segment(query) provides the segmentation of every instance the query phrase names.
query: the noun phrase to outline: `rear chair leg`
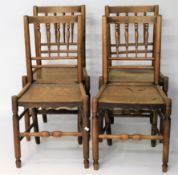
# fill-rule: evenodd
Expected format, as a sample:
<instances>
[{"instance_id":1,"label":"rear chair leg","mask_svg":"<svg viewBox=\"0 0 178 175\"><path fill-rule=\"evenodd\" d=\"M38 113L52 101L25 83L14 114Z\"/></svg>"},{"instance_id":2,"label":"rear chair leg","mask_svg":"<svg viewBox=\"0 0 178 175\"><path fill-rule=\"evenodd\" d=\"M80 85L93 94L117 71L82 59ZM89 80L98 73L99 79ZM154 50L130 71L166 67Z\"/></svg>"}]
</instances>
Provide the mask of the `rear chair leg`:
<instances>
[{"instance_id":1,"label":"rear chair leg","mask_svg":"<svg viewBox=\"0 0 178 175\"><path fill-rule=\"evenodd\" d=\"M103 134L104 130L103 122L105 111L101 110L98 112L98 116L99 116L97 121L98 123L98 132L99 134ZM104 139L99 139L98 137L99 142L102 142L103 140Z\"/></svg>"},{"instance_id":2,"label":"rear chair leg","mask_svg":"<svg viewBox=\"0 0 178 175\"><path fill-rule=\"evenodd\" d=\"M42 118L44 123L47 123L47 115L46 114L42 114Z\"/></svg>"},{"instance_id":3,"label":"rear chair leg","mask_svg":"<svg viewBox=\"0 0 178 175\"><path fill-rule=\"evenodd\" d=\"M25 114L25 130L27 130L29 128L30 124L30 113L29 108ZM31 140L31 137L30 136L26 136L26 140L29 141ZM25 111L25 108L24 109Z\"/></svg>"},{"instance_id":4,"label":"rear chair leg","mask_svg":"<svg viewBox=\"0 0 178 175\"><path fill-rule=\"evenodd\" d=\"M90 133L89 125L88 110L88 96L84 99L83 106L83 110L80 112L84 112L82 113L83 115L83 139L82 137L83 141L83 146L84 162L84 168L89 168L89 131Z\"/></svg>"},{"instance_id":5,"label":"rear chair leg","mask_svg":"<svg viewBox=\"0 0 178 175\"><path fill-rule=\"evenodd\" d=\"M92 125L92 142L93 158L93 162L94 170L98 170L99 168L99 149L98 134L98 128L97 113L97 103L95 99L93 99L93 110Z\"/></svg>"},{"instance_id":6,"label":"rear chair leg","mask_svg":"<svg viewBox=\"0 0 178 175\"><path fill-rule=\"evenodd\" d=\"M164 124L164 121L162 117L160 117L160 132L162 136L163 134L164 125L163 127ZM161 139L159 142L162 143L163 143Z\"/></svg>"},{"instance_id":7,"label":"rear chair leg","mask_svg":"<svg viewBox=\"0 0 178 175\"><path fill-rule=\"evenodd\" d=\"M171 99L167 100L166 109L166 114L164 119L164 123L163 138L163 159L162 170L163 172L167 172L168 167L169 151L170 134L171 120L170 116L171 112L171 100L169 100Z\"/></svg>"},{"instance_id":8,"label":"rear chair leg","mask_svg":"<svg viewBox=\"0 0 178 175\"><path fill-rule=\"evenodd\" d=\"M168 91L169 79L167 76L164 76L163 83L163 90L167 96Z\"/></svg>"},{"instance_id":9,"label":"rear chair leg","mask_svg":"<svg viewBox=\"0 0 178 175\"><path fill-rule=\"evenodd\" d=\"M87 96L88 94L88 113L87 111L88 114L87 115L90 121L91 112L90 99L91 99L90 92L88 92ZM89 121L89 127L90 129L91 127L90 124L91 125ZM89 135L89 141L90 139L90 133ZM89 79L89 81L90 81L90 80Z\"/></svg>"},{"instance_id":10,"label":"rear chair leg","mask_svg":"<svg viewBox=\"0 0 178 175\"><path fill-rule=\"evenodd\" d=\"M17 98L18 97L14 96L12 98L12 103L13 119L13 126L14 142L14 146L16 162L16 167L19 168L21 167L21 153L20 138L19 133L20 135L19 124L18 108L17 103Z\"/></svg>"},{"instance_id":11,"label":"rear chair leg","mask_svg":"<svg viewBox=\"0 0 178 175\"><path fill-rule=\"evenodd\" d=\"M32 115L34 126L34 132L39 132L38 122L37 113L36 109L34 107L32 110ZM38 136L36 136L35 139L36 144L40 144L40 137Z\"/></svg>"},{"instance_id":12,"label":"rear chair leg","mask_svg":"<svg viewBox=\"0 0 178 175\"><path fill-rule=\"evenodd\" d=\"M114 120L113 109L109 111L109 116L111 124L114 124Z\"/></svg>"},{"instance_id":13,"label":"rear chair leg","mask_svg":"<svg viewBox=\"0 0 178 175\"><path fill-rule=\"evenodd\" d=\"M78 122L77 126L78 128L78 132L82 132L82 119L81 112L78 108L78 118L77 122ZM78 144L81 145L82 143L82 136L78 136Z\"/></svg>"},{"instance_id":14,"label":"rear chair leg","mask_svg":"<svg viewBox=\"0 0 178 175\"><path fill-rule=\"evenodd\" d=\"M109 135L112 133L111 130L111 123L110 118L112 113L110 111L106 111L105 114L105 120L106 130L106 134L110 134ZM110 147L112 144L112 139L107 139L107 143Z\"/></svg>"},{"instance_id":15,"label":"rear chair leg","mask_svg":"<svg viewBox=\"0 0 178 175\"><path fill-rule=\"evenodd\" d=\"M157 118L157 112L155 111L153 111L152 118L152 123L151 128L152 126L151 131L151 135L156 135L157 133L156 129L157 131L157 120L158 116ZM156 140L151 140L151 146L154 147L156 146Z\"/></svg>"}]
</instances>

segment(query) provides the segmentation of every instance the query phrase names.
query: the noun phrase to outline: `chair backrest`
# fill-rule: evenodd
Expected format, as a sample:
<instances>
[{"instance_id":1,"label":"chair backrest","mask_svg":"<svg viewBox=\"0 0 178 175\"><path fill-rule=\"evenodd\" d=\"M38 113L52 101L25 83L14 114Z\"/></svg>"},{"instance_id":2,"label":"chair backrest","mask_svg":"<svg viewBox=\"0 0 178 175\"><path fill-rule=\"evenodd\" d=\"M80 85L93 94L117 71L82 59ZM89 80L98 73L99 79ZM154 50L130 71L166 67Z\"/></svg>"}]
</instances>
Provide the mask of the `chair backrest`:
<instances>
[{"instance_id":1,"label":"chair backrest","mask_svg":"<svg viewBox=\"0 0 178 175\"><path fill-rule=\"evenodd\" d=\"M159 80L160 68L160 60L161 38L161 25L162 19L160 15L158 16L119 16L109 17L103 16L102 21L102 44L103 66L103 72L104 82L107 83L109 79L108 72L112 69L154 69L154 84L158 84ZM112 33L113 30L109 30L114 27L117 26L116 31ZM115 46L111 50L111 46Z\"/></svg>"},{"instance_id":2,"label":"chair backrest","mask_svg":"<svg viewBox=\"0 0 178 175\"><path fill-rule=\"evenodd\" d=\"M37 16L39 17L25 16L24 19L25 45L26 47L26 56L27 74L29 83L34 80L32 75L34 71L40 68L51 67L77 67L77 79L80 83L83 79L82 63L83 59L82 60L83 54L83 38L84 32L83 34L82 16L80 15L78 16ZM67 29L66 32L66 41L64 46L62 50L59 50L61 43L59 42L61 33L60 29L63 24L65 24ZM77 37L74 38L74 42L77 44L73 47L69 47L70 41L70 35L71 27L74 23L77 27ZM51 38L51 32L50 30L55 23L57 27L56 32L56 43L49 45ZM43 44L42 39L46 34L44 31L46 27L48 39L47 46ZM62 60L74 60L72 64L66 63L68 64L61 64ZM35 33L35 45L31 42L34 38L32 35ZM43 63L41 65L37 64L37 60ZM55 64L51 62L52 59L55 63L59 62L60 64ZM53 47L49 50L46 50L46 47ZM35 51L35 50L36 47L41 48Z\"/></svg>"},{"instance_id":3,"label":"chair backrest","mask_svg":"<svg viewBox=\"0 0 178 175\"><path fill-rule=\"evenodd\" d=\"M83 39L83 46L84 44L83 51L83 67L87 66L86 65L85 56L85 5L80 5L82 6L34 6L33 9L33 15L36 16L72 16L81 15L82 17L82 23L84 32ZM58 42L60 42L60 45L65 45L67 40L66 38L67 28L66 24L64 22L62 25L60 39ZM74 42L75 27L73 22L71 25L70 35L69 33L70 38L69 43L69 47L78 44ZM53 45L54 45L54 43L50 43L49 39L48 30L48 25L46 25L46 43L42 43L42 45L44 45L48 46L48 50L50 51L50 46ZM55 42L57 42L57 24L54 24L54 30L53 28L55 35ZM36 35L36 31L35 33L36 43L38 43ZM38 46L36 46L36 52L38 52ZM40 60L36 62L39 64L41 64ZM60 47L58 47L58 51L60 52Z\"/></svg>"},{"instance_id":4,"label":"chair backrest","mask_svg":"<svg viewBox=\"0 0 178 175\"><path fill-rule=\"evenodd\" d=\"M159 6L157 5L148 5L146 6L105 6L105 16L109 17L110 16L155 16L159 15ZM111 48L110 48L112 51L112 47L116 47L116 51L118 48L120 43L120 39L118 33L119 25L116 24L115 27L115 35L116 45L111 45ZM143 29L144 31L142 32L146 32L147 28L146 24L143 25L145 25ZM149 45L152 45L154 43L149 43ZM111 62L110 63L111 65Z\"/></svg>"}]
</instances>

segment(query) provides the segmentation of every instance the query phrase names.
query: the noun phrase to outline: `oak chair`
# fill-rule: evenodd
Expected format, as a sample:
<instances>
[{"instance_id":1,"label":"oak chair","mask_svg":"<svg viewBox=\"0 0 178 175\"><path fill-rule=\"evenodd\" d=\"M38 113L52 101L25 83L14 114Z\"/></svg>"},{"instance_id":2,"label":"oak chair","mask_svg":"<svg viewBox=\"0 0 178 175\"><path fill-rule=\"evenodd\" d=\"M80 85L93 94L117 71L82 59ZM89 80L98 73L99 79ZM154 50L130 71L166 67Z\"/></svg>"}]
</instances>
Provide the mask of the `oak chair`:
<instances>
[{"instance_id":1,"label":"oak chair","mask_svg":"<svg viewBox=\"0 0 178 175\"><path fill-rule=\"evenodd\" d=\"M148 6L105 6L105 16L151 16L155 16L159 15L159 6L157 5L152 5ZM147 70L136 70L132 71L128 70L111 70L109 73L111 83L117 81L122 82L153 82L154 76L154 75L153 71ZM118 25L116 25L114 29L115 31L115 38L114 36L115 43L111 43L110 48L111 50L115 48L115 52L117 49L117 52L120 46L120 48L124 47L124 45L120 43L121 39L119 35L119 30L120 30ZM163 75L164 74L160 73L160 80L159 84L163 89L166 94L167 94L168 88L168 77ZM102 75L99 79L99 88L103 83L103 78ZM142 31L146 33L149 28L148 29L145 25L144 31ZM133 43L129 43L130 47L135 45L134 41ZM148 41L148 46L150 46L154 44ZM145 44L140 42L137 46ZM118 53L112 52L113 53L110 53L114 55ZM143 41L146 42L146 40Z\"/></svg>"},{"instance_id":2,"label":"oak chair","mask_svg":"<svg viewBox=\"0 0 178 175\"><path fill-rule=\"evenodd\" d=\"M128 69L121 70L115 69L113 69L109 71L110 82L124 82L122 83L129 82L135 82L152 83L154 79L154 74L153 70L145 69L144 70L136 69L132 70ZM157 5L151 5L149 6L105 6L105 16L155 16L159 15L159 6ZM120 33L120 26L116 24L113 28L108 30L113 30L115 34L111 41L109 41L110 43L111 56L117 56L120 48L122 50L127 47L124 42L123 44L121 38ZM143 41L138 41L138 44L134 41L128 43L128 47L132 47L133 46L137 47L142 46L149 47L153 46L154 43L150 41L147 41L147 33L149 36L149 26L144 25L143 31L144 35ZM128 117L132 116L128 114L128 111L114 109L113 111L109 111L110 119L110 121L113 125L114 121L114 117L118 117L120 116L124 117L130 116ZM164 74L160 73L159 85L163 88L164 91L167 95L168 87L168 77L163 75ZM137 115L145 117L147 117L147 115L141 111L140 112L135 110L134 112L134 116ZM103 83L103 77L99 77L99 88ZM152 140L152 146L156 146L156 142ZM110 145L112 144L111 140L109 141L108 139L108 144ZM150 118L150 122L152 122L151 120ZM134 52L134 48L133 51L131 52ZM107 121L104 122L107 123ZM136 36L136 31L135 34Z\"/></svg>"},{"instance_id":3,"label":"oak chair","mask_svg":"<svg viewBox=\"0 0 178 175\"><path fill-rule=\"evenodd\" d=\"M88 159L89 157L89 117L88 113L89 111L88 106L89 100L83 82L84 77L83 72L83 41L83 34L84 36L82 20L83 17L80 15L78 16L59 16L37 17L31 17L25 16L24 19L25 45L26 53L27 83L17 96L12 97L13 125L14 139L14 143L16 163L17 168L21 168L21 142L25 137L29 137L34 136L37 144L41 143L40 142L40 137L47 137L51 136L56 137L69 136L73 136L82 137L83 143L84 167L88 169L89 163ZM50 131L39 131L38 120L37 114L58 114L62 111L65 111L66 108L69 109L77 108L82 119L82 127L76 132ZM48 25L48 29L53 26L57 24L57 41L59 41L60 33L60 28L64 23L67 28L67 32L66 47L63 48L65 55L61 55L57 54L53 55L43 54L38 55L34 50L35 44L32 43L33 39L32 34L35 28L39 46L42 37L45 33L43 32L44 26ZM75 76L76 83L67 82L63 84L51 82L41 82L35 81L34 76L34 71L42 68L76 68ZM73 48L69 48L69 40L70 26L74 24L77 25L77 36L74 41L78 44ZM28 113L29 115L29 110L31 110L32 120L33 121L22 133L21 129L20 120ZM62 60L73 60L73 63L61 63ZM75 54L71 55L69 54L72 49ZM37 61L39 61L43 64L38 64ZM51 62L52 60L57 62L53 63ZM50 36L49 30L47 35ZM34 132L30 131L34 128ZM21 113L21 108L24 109Z\"/></svg>"},{"instance_id":4,"label":"oak chair","mask_svg":"<svg viewBox=\"0 0 178 175\"><path fill-rule=\"evenodd\" d=\"M160 80L160 59L161 37L161 16L129 16L107 17L103 16L102 21L102 45L103 67L103 77L104 83L95 97L93 97L92 104L92 111L93 115L92 120L92 130L93 152L93 166L96 171L99 167L99 139L113 139L126 140L131 139L136 140L140 140L144 139L149 140L161 140L163 144L163 163L162 168L163 172L167 172L169 152L170 130L171 120L170 116L171 112L171 99L167 97L159 85ZM133 134L112 134L108 125L103 128L107 133L102 132L98 125L99 120L102 120L102 114L103 110L107 119L108 119L108 111L112 111L115 108L117 108L129 111L128 115L134 114L134 110L152 113L151 117L152 121L153 131L151 135ZM123 83L119 82L111 83L109 73L112 69L117 70L123 70L127 69L132 70L136 69L143 70L152 70L154 73L154 78L152 83L144 82L125 82ZM123 30L120 36L124 36L126 43L126 49L115 51L119 53L114 56L111 55L110 47L109 47L111 27L119 24ZM141 27L145 26L152 26L152 36L154 33L154 45L149 48L145 46L139 47L138 42L141 36L139 32ZM129 39L132 35L136 42L136 51L132 52L133 47L129 48ZM161 128L159 129L156 122L159 115L161 122ZM129 64L130 61L147 62L140 64ZM125 61L125 63L121 63L121 61ZM116 63L110 63L114 61Z\"/></svg>"},{"instance_id":5,"label":"oak chair","mask_svg":"<svg viewBox=\"0 0 178 175\"><path fill-rule=\"evenodd\" d=\"M67 25L64 22L61 26L61 27L56 24L54 24L54 29L50 28L47 24L45 27L46 36L44 36L45 38L41 44L39 44L37 33L37 31L35 28L35 47L36 55L40 56L42 54L46 54L50 56L53 54L63 55L64 53L69 51L67 51L63 50L63 47L67 45L69 47L74 47L78 44L74 41L76 32L75 23L71 24L69 33L67 33L68 31ZM85 5L80 5L82 6L34 6L33 9L33 15L36 16L67 16L82 15L82 20L83 30L84 34L82 39L83 47L82 53L83 55L82 57L83 61L82 61L84 77L83 83L90 100L90 78L87 73L86 68L85 44ZM34 80L37 82L57 83L61 84L70 83L75 83L77 82L76 75L76 68L74 67L62 67L58 68L52 67L43 67L36 69L33 74ZM79 112L76 110L68 110L70 111L64 110L66 111L62 111L62 113L67 113L67 112L71 114L73 113L75 114ZM29 120L28 113L25 119L25 123L27 129L29 126ZM27 76L23 76L22 80L23 84L24 87L27 82ZM46 114L43 114L43 121L47 123L47 118ZM42 64L41 60L37 60L37 65L41 65ZM67 54L75 54L73 49ZM81 137L79 137L79 143L81 144L82 142ZM56 39L52 42L51 43L51 38L55 37L54 38ZM57 49L53 49L51 48L57 45ZM59 34L57 34L57 30L61 30ZM30 137L27 137L27 140L30 140ZM51 30L53 30L53 33L50 33ZM46 47L46 49L42 50L41 49ZM68 42L67 37L69 37L69 41Z\"/></svg>"}]
</instances>

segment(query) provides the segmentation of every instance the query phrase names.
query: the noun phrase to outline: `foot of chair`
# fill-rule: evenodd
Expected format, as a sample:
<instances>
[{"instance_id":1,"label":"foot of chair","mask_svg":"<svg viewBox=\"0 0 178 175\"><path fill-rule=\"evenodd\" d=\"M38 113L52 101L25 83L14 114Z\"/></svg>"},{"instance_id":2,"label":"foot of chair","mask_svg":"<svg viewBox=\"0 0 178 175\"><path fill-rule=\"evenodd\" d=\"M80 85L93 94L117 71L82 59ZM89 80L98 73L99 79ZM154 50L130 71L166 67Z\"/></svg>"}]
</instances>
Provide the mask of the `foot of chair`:
<instances>
[{"instance_id":1,"label":"foot of chair","mask_svg":"<svg viewBox=\"0 0 178 175\"><path fill-rule=\"evenodd\" d=\"M103 142L103 141L104 140L99 138L98 140L100 143Z\"/></svg>"},{"instance_id":2,"label":"foot of chair","mask_svg":"<svg viewBox=\"0 0 178 175\"><path fill-rule=\"evenodd\" d=\"M47 123L47 115L45 114L42 115L43 121L45 123Z\"/></svg>"},{"instance_id":3,"label":"foot of chair","mask_svg":"<svg viewBox=\"0 0 178 175\"><path fill-rule=\"evenodd\" d=\"M167 172L168 168L167 162L166 164L165 162L162 166L162 170L163 172Z\"/></svg>"},{"instance_id":4,"label":"foot of chair","mask_svg":"<svg viewBox=\"0 0 178 175\"><path fill-rule=\"evenodd\" d=\"M98 161L94 161L93 164L94 170L98 170L99 169L99 165Z\"/></svg>"},{"instance_id":5,"label":"foot of chair","mask_svg":"<svg viewBox=\"0 0 178 175\"><path fill-rule=\"evenodd\" d=\"M85 169L89 168L89 160L84 160L84 167Z\"/></svg>"},{"instance_id":6,"label":"foot of chair","mask_svg":"<svg viewBox=\"0 0 178 175\"><path fill-rule=\"evenodd\" d=\"M16 162L16 167L19 168L21 168L21 160L16 160L15 164Z\"/></svg>"},{"instance_id":7,"label":"foot of chair","mask_svg":"<svg viewBox=\"0 0 178 175\"><path fill-rule=\"evenodd\" d=\"M112 139L107 139L107 143L109 147L110 146L112 145Z\"/></svg>"},{"instance_id":8,"label":"foot of chair","mask_svg":"<svg viewBox=\"0 0 178 175\"><path fill-rule=\"evenodd\" d=\"M111 119L111 124L114 124L114 116L111 116L110 121Z\"/></svg>"},{"instance_id":9,"label":"foot of chair","mask_svg":"<svg viewBox=\"0 0 178 175\"><path fill-rule=\"evenodd\" d=\"M26 140L28 142L32 141L31 140L31 137L28 137L27 135Z\"/></svg>"},{"instance_id":10,"label":"foot of chair","mask_svg":"<svg viewBox=\"0 0 178 175\"><path fill-rule=\"evenodd\" d=\"M151 140L151 145L152 147L156 147L156 140Z\"/></svg>"},{"instance_id":11,"label":"foot of chair","mask_svg":"<svg viewBox=\"0 0 178 175\"><path fill-rule=\"evenodd\" d=\"M150 117L150 124L152 124L152 117Z\"/></svg>"},{"instance_id":12,"label":"foot of chair","mask_svg":"<svg viewBox=\"0 0 178 175\"><path fill-rule=\"evenodd\" d=\"M80 135L78 138L78 144L81 145L82 145L82 137Z\"/></svg>"},{"instance_id":13,"label":"foot of chair","mask_svg":"<svg viewBox=\"0 0 178 175\"><path fill-rule=\"evenodd\" d=\"M35 140L36 144L40 144L40 137L35 137Z\"/></svg>"},{"instance_id":14,"label":"foot of chair","mask_svg":"<svg viewBox=\"0 0 178 175\"><path fill-rule=\"evenodd\" d=\"M150 117L152 121L151 124L152 124L151 129L151 135L155 135L153 136L157 135L157 124L158 118L157 120L158 116L156 111L154 111L151 117ZM155 140L151 140L151 145L152 147L156 147L156 145L157 141Z\"/></svg>"}]
</instances>

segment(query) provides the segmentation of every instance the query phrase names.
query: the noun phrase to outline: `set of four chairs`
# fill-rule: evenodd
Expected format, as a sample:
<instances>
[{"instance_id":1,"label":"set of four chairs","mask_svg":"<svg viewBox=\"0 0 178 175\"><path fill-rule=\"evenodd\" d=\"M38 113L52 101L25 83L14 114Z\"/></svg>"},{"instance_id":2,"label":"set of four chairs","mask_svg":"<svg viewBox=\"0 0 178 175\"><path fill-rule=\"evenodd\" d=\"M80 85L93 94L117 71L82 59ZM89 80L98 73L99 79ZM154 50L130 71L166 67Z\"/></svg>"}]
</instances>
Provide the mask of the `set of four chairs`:
<instances>
[{"instance_id":1,"label":"set of four chairs","mask_svg":"<svg viewBox=\"0 0 178 175\"><path fill-rule=\"evenodd\" d=\"M105 6L105 14L102 18L102 77L99 78L99 92L92 98L92 135L93 165L95 170L99 169L99 144L103 139L107 139L108 145L112 145L112 139L126 140L130 139L137 140L151 140L151 146L155 146L158 139L163 145L163 163L162 168L165 173L167 171L169 154L171 99L167 97L168 83L168 78L160 73L161 33L161 17L159 14L159 7L156 5L152 6ZM84 168L89 168L90 115L90 78L86 70L85 27L85 5L80 6L47 6L40 7L34 6L33 11L33 16L24 16L24 23L27 76L22 77L23 88L18 95L12 97L13 125L16 166L21 168L21 141L25 138L30 142L31 136L35 137L36 144L40 144L40 137L53 137L74 136L78 137L78 143L83 145ZM114 124L114 117L121 117L146 117L150 118L151 128L151 135L133 134L112 134L111 124ZM38 118L38 114L41 114L44 122L47 122L47 114L77 114L78 126L78 132L48 131L39 131ZM25 118L25 131L20 132L20 119ZM160 125L158 128L158 115L160 118ZM21 112L20 108L25 109ZM34 128L34 132L30 131Z\"/></svg>"}]
</instances>

